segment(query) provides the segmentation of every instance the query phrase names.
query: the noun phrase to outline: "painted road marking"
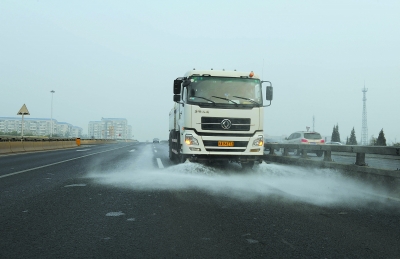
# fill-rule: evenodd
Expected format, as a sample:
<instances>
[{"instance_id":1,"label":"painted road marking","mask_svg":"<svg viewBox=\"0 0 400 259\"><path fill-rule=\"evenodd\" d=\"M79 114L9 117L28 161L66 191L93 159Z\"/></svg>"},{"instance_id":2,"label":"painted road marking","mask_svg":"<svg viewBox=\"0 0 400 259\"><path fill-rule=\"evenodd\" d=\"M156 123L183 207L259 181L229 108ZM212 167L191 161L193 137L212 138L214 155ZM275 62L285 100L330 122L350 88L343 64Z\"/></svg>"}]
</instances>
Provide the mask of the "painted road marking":
<instances>
[{"instance_id":1,"label":"painted road marking","mask_svg":"<svg viewBox=\"0 0 400 259\"><path fill-rule=\"evenodd\" d=\"M84 151L89 151L91 149L82 149L78 150L75 151L79 152Z\"/></svg>"},{"instance_id":2,"label":"painted road marking","mask_svg":"<svg viewBox=\"0 0 400 259\"><path fill-rule=\"evenodd\" d=\"M157 158L157 161L158 167L161 169L165 167L163 165L160 158Z\"/></svg>"},{"instance_id":3,"label":"painted road marking","mask_svg":"<svg viewBox=\"0 0 400 259\"><path fill-rule=\"evenodd\" d=\"M154 150L155 153L157 153L157 150Z\"/></svg>"},{"instance_id":4,"label":"painted road marking","mask_svg":"<svg viewBox=\"0 0 400 259\"><path fill-rule=\"evenodd\" d=\"M400 199L399 198L387 196L373 193L369 193L369 192L362 191L363 193L368 194L372 196L374 196L387 199L395 201L400 202Z\"/></svg>"},{"instance_id":5,"label":"painted road marking","mask_svg":"<svg viewBox=\"0 0 400 259\"><path fill-rule=\"evenodd\" d=\"M134 152L136 150L134 149L132 150L128 151L130 152Z\"/></svg>"},{"instance_id":6,"label":"painted road marking","mask_svg":"<svg viewBox=\"0 0 400 259\"><path fill-rule=\"evenodd\" d=\"M20 174L26 172L51 166L67 162L90 156L102 153L107 152L118 149L125 148L125 146L123 147L121 147L108 150L98 152L82 156L70 159L64 160L59 162L53 163L46 165L37 167L24 170L0 176L0 179L3 178L14 175Z\"/></svg>"}]
</instances>

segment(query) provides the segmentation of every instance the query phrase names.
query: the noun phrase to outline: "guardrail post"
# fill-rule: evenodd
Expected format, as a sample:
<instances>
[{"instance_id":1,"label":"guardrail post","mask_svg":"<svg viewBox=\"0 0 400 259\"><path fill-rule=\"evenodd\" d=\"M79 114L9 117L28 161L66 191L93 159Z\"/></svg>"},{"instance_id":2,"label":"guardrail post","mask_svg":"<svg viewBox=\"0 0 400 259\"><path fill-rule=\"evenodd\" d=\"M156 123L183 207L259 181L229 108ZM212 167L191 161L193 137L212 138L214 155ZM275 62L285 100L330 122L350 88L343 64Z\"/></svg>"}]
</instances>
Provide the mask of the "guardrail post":
<instances>
[{"instance_id":1,"label":"guardrail post","mask_svg":"<svg viewBox=\"0 0 400 259\"><path fill-rule=\"evenodd\" d=\"M356 160L355 165L362 166L367 166L367 164L365 162L365 153L356 153Z\"/></svg>"},{"instance_id":2,"label":"guardrail post","mask_svg":"<svg viewBox=\"0 0 400 259\"><path fill-rule=\"evenodd\" d=\"M286 148L282 148L283 152L282 151L282 156L288 156L288 149Z\"/></svg>"},{"instance_id":3,"label":"guardrail post","mask_svg":"<svg viewBox=\"0 0 400 259\"><path fill-rule=\"evenodd\" d=\"M270 147L269 150L269 154L272 155L277 155L275 153L275 149L272 147Z\"/></svg>"},{"instance_id":4,"label":"guardrail post","mask_svg":"<svg viewBox=\"0 0 400 259\"><path fill-rule=\"evenodd\" d=\"M332 160L331 155L331 151L329 150L325 151L324 152L324 157L323 161L327 161L331 162Z\"/></svg>"},{"instance_id":5,"label":"guardrail post","mask_svg":"<svg viewBox=\"0 0 400 259\"><path fill-rule=\"evenodd\" d=\"M307 151L308 150L300 149L299 148L302 159L303 158L308 158Z\"/></svg>"}]
</instances>

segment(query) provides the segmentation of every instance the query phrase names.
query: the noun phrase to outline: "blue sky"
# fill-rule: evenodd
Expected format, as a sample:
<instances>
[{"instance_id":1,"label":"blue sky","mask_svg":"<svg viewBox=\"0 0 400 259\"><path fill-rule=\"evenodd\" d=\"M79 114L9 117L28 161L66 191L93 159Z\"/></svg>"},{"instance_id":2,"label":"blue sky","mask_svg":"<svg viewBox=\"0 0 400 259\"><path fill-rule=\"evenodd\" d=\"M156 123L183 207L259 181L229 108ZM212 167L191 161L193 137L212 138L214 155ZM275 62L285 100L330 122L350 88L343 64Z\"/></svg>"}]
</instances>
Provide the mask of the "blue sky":
<instances>
[{"instance_id":1,"label":"blue sky","mask_svg":"<svg viewBox=\"0 0 400 259\"><path fill-rule=\"evenodd\" d=\"M342 140L355 128L357 140L361 141L362 105L362 87L368 87L367 104L369 136L376 136L383 127L388 143L400 140L400 123L398 112L400 89L400 1L260 1L188 1L15 1L1 0L0 5L0 84L3 93L0 104L0 116L14 116L25 102L33 118L50 117L51 99L50 91L55 89L53 118L87 129L88 122L107 117L127 118L136 139L168 138L168 115L172 105L172 81L192 68L254 71L274 84L274 100L271 107L266 108L264 128L266 134L274 136L286 135L312 125L315 116L315 130L326 136L330 136L334 125L338 124Z\"/></svg>"}]
</instances>

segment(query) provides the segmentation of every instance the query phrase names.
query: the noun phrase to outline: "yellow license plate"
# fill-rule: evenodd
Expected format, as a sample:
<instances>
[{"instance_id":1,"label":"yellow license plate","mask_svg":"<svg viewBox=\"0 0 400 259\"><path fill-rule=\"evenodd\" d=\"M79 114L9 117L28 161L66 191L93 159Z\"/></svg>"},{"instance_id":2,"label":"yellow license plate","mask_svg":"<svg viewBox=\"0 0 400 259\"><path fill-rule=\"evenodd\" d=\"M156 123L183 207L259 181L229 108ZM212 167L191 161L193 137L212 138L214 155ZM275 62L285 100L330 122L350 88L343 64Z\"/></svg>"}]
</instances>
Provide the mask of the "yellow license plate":
<instances>
[{"instance_id":1,"label":"yellow license plate","mask_svg":"<svg viewBox=\"0 0 400 259\"><path fill-rule=\"evenodd\" d=\"M234 145L234 142L232 141L218 141L218 146L231 147L235 146Z\"/></svg>"}]
</instances>

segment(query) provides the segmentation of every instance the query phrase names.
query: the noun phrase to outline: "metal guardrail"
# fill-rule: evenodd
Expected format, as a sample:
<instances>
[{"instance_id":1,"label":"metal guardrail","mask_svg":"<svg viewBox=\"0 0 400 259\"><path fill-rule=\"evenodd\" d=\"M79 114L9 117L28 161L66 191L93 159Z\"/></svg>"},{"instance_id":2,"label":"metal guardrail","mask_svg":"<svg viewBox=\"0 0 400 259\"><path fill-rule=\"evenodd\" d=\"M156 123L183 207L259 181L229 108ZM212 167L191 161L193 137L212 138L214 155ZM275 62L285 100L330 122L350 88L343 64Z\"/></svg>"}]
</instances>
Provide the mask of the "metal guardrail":
<instances>
[{"instance_id":1,"label":"metal guardrail","mask_svg":"<svg viewBox=\"0 0 400 259\"><path fill-rule=\"evenodd\" d=\"M355 164L361 166L366 166L365 159L365 154L374 154L385 155L400 156L400 147L383 147L369 146L339 145L317 145L295 144L269 144L265 144L264 147L269 150L271 155L274 154L276 149L283 149L284 151L282 155L287 157L289 150L299 150L299 152L303 158L307 158L307 151L322 151L324 156L323 161L332 161L331 154L332 151L337 152L341 152L356 153L356 159Z\"/></svg>"},{"instance_id":2,"label":"metal guardrail","mask_svg":"<svg viewBox=\"0 0 400 259\"><path fill-rule=\"evenodd\" d=\"M400 147L387 147L365 146L343 145L316 145L296 144L266 143L264 146L266 151L269 151L269 154L265 154L265 160L281 163L305 165L309 165L330 168L334 168L349 171L353 171L400 178L400 173L399 168L392 170L370 167L366 162L366 155L378 155L383 156L387 159L400 159ZM354 164L345 164L337 163L332 160L332 152L336 152L347 153L353 155L355 154L355 160ZM312 152L322 152L323 157L321 157L321 161L310 160L307 154ZM299 154L297 157L289 156L289 152L292 150ZM280 155L276 154L276 150L281 150L282 154Z\"/></svg>"}]
</instances>

